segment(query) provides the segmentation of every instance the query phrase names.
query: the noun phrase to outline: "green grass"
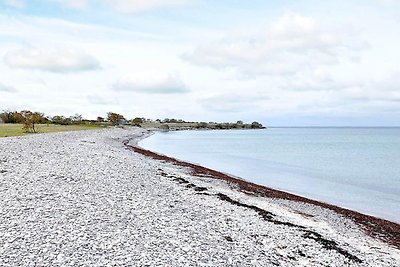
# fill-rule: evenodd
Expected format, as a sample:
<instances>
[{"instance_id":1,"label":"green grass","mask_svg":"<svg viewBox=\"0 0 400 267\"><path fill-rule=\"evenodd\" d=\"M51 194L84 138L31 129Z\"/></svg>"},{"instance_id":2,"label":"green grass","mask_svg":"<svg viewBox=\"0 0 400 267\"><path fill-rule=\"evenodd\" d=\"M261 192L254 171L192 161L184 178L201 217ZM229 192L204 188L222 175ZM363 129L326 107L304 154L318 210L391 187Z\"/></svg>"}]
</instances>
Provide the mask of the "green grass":
<instances>
[{"instance_id":1,"label":"green grass","mask_svg":"<svg viewBox=\"0 0 400 267\"><path fill-rule=\"evenodd\" d=\"M35 125L35 126L37 133L63 132L66 131L75 131L82 130L97 129L102 127L104 126L90 125L68 125L38 124L40 125ZM22 130L23 125L21 124L6 124L2 123L1 125L0 123L0 137L20 136L23 135L30 134Z\"/></svg>"}]
</instances>

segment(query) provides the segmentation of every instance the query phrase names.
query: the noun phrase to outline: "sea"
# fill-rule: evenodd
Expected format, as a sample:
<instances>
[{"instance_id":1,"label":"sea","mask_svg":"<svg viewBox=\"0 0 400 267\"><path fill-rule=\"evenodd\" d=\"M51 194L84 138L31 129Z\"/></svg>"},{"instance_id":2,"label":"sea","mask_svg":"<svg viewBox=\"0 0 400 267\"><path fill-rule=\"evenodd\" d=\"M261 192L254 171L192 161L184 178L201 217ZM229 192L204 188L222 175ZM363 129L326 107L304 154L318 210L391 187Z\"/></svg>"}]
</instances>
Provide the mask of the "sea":
<instances>
[{"instance_id":1,"label":"sea","mask_svg":"<svg viewBox=\"0 0 400 267\"><path fill-rule=\"evenodd\" d=\"M189 162L194 163L238 177L255 183L364 213L400 223L400 128L393 127L381 128L344 128L340 127L330 128L323 127L301 128L289 128L284 127L253 130L196 130L165 132L159 132L143 140L138 144L143 148Z\"/></svg>"}]
</instances>

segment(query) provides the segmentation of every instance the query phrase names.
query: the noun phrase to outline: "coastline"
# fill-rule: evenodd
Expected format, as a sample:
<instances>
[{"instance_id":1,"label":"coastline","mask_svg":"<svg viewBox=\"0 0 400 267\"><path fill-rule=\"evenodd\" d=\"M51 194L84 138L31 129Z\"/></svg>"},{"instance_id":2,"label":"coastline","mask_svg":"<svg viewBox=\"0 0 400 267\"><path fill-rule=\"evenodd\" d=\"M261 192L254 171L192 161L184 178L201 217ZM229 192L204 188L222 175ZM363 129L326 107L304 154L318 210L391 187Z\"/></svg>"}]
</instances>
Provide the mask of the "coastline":
<instances>
[{"instance_id":1,"label":"coastline","mask_svg":"<svg viewBox=\"0 0 400 267\"><path fill-rule=\"evenodd\" d=\"M3 219L0 223L0 266L176 266L361 266L397 266L400 261L400 250L394 246L369 236L351 220L330 210L315 205L287 200L261 197L240 189L237 183L211 178L211 170L199 169L197 176L191 167L149 157L137 152L126 146L129 140L137 140L151 133L139 128L129 127L4 138L0 139L0 213Z\"/></svg>"},{"instance_id":2,"label":"coastline","mask_svg":"<svg viewBox=\"0 0 400 267\"><path fill-rule=\"evenodd\" d=\"M129 140L124 141L123 144L129 149L135 152L156 160L168 162L181 167L186 167L190 169L192 175L200 177L205 177L222 180L230 184L232 189L235 189L246 194L265 198L286 200L314 205L320 207L334 211L336 214L341 215L355 222L365 233L373 238L376 238L400 250L400 224L381 218L365 214L352 210L344 208L331 204L275 189L261 185L227 174L196 164L180 160L145 149L138 145L139 141L154 134L154 130L147 130L147 133Z\"/></svg>"}]
</instances>

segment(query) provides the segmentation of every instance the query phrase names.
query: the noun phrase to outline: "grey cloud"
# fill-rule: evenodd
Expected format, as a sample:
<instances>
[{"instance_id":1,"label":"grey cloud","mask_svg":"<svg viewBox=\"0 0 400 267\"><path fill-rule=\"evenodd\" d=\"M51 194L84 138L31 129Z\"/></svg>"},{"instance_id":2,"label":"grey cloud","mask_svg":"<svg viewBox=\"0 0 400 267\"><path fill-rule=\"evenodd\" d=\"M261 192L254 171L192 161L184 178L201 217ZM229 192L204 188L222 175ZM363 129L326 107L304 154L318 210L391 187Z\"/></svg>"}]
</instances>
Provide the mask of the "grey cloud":
<instances>
[{"instance_id":1,"label":"grey cloud","mask_svg":"<svg viewBox=\"0 0 400 267\"><path fill-rule=\"evenodd\" d=\"M4 85L6 84L0 83L0 92L5 92L14 93L18 91L14 88L15 87Z\"/></svg>"},{"instance_id":2,"label":"grey cloud","mask_svg":"<svg viewBox=\"0 0 400 267\"><path fill-rule=\"evenodd\" d=\"M123 91L140 93L153 94L177 94L186 93L190 91L186 86L180 79L174 77L170 77L160 81L151 82L135 81L134 80L130 81L120 81L116 83L111 88L116 91Z\"/></svg>"},{"instance_id":3,"label":"grey cloud","mask_svg":"<svg viewBox=\"0 0 400 267\"><path fill-rule=\"evenodd\" d=\"M7 65L13 68L32 69L59 73L74 72L86 71L98 69L100 68L100 62L92 56L80 50L74 49L20 49L11 51L5 54L4 61Z\"/></svg>"}]
</instances>

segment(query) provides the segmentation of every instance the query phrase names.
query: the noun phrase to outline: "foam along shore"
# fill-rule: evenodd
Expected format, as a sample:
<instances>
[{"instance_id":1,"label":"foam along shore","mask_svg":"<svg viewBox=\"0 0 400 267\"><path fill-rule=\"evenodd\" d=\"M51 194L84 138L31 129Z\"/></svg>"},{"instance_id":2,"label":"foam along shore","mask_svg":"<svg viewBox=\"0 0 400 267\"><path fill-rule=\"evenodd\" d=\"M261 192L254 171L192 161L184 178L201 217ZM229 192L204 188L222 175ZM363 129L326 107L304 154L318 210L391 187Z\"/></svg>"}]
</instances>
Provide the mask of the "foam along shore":
<instances>
[{"instance_id":1,"label":"foam along shore","mask_svg":"<svg viewBox=\"0 0 400 267\"><path fill-rule=\"evenodd\" d=\"M181 164L165 158L158 158L127 144L142 137L148 131L136 128L110 129L3 138L0 141L0 266L103 266L107 265L128 266L347 266L399 266L400 250L395 237L399 239L398 224L392 224L395 236L376 238L353 218L322 205L293 199L261 197L250 187L232 180L222 179L212 172L203 172L193 166Z\"/></svg>"}]
</instances>

